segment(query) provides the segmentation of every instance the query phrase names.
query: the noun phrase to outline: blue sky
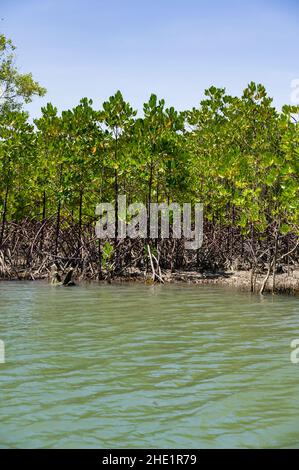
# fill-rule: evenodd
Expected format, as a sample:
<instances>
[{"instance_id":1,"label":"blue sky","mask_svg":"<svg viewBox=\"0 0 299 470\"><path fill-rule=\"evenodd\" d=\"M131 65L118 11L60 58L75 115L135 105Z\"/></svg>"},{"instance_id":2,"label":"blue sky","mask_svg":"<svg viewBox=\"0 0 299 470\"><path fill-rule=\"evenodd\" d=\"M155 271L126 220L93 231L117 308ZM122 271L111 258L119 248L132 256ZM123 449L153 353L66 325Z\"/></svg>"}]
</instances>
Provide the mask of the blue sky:
<instances>
[{"instance_id":1,"label":"blue sky","mask_svg":"<svg viewBox=\"0 0 299 470\"><path fill-rule=\"evenodd\" d=\"M33 117L39 115L41 106L50 100L60 110L75 106L83 95L92 98L96 108L119 88L125 97L136 109L142 109L142 104L153 92L166 99L167 104L183 109L198 105L204 90L211 85L224 86L231 94L239 94L250 80L265 84L277 107L290 102L290 81L299 77L298 47L299 39L299 0L220 1L182 0L115 0L111 1L95 0L0 0L0 30L13 39L17 47L18 58L17 63L23 72L31 71L33 75L49 91L44 99L36 99L27 108Z\"/></svg>"}]
</instances>

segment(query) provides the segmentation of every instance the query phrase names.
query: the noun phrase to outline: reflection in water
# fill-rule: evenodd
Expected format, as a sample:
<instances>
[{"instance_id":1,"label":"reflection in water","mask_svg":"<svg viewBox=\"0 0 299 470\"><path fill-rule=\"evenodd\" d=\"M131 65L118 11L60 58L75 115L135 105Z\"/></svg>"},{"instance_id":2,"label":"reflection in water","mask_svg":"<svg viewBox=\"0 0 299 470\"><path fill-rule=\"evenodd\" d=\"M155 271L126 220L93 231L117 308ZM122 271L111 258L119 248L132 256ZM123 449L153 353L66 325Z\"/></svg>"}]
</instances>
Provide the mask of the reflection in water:
<instances>
[{"instance_id":1,"label":"reflection in water","mask_svg":"<svg viewBox=\"0 0 299 470\"><path fill-rule=\"evenodd\" d=\"M290 363L290 341L299 337L299 299L288 297L260 297L219 288L194 286L92 285L68 289L52 287L44 283L0 282L0 339L6 343L6 364L0 364L0 447L104 447L108 448L143 447L168 448L229 447L299 447L299 366Z\"/></svg>"}]
</instances>

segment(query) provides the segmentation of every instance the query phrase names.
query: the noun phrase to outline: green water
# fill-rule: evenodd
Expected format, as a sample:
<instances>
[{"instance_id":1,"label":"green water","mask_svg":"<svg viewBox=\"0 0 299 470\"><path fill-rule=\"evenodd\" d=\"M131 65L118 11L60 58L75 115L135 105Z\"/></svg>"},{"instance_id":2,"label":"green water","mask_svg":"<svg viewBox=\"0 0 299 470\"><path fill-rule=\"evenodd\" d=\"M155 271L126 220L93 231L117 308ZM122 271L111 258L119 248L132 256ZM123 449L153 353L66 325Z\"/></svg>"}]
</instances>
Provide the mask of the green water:
<instances>
[{"instance_id":1,"label":"green water","mask_svg":"<svg viewBox=\"0 0 299 470\"><path fill-rule=\"evenodd\" d=\"M94 285L71 288L56 288L40 282L0 282L0 337L6 344L6 364L0 364L0 447L95 448L155 447L159 448L272 447L299 447L299 366L290 362L290 341L299 337L299 299L288 297L261 297L219 288L192 286Z\"/></svg>"}]
</instances>

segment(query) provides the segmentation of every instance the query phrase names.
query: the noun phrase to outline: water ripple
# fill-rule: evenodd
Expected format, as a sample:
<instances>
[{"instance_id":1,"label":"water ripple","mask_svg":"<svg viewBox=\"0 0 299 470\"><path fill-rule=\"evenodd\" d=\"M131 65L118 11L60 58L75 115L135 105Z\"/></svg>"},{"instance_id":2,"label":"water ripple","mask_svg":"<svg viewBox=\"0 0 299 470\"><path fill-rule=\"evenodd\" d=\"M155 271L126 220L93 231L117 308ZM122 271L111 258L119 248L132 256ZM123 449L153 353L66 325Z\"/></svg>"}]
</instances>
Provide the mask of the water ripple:
<instances>
[{"instance_id":1,"label":"water ripple","mask_svg":"<svg viewBox=\"0 0 299 470\"><path fill-rule=\"evenodd\" d=\"M0 447L92 448L159 447L165 448L232 447L299 447L298 404L299 389L298 378L299 367L290 362L290 340L299 337L299 299L286 297L260 297L218 288L191 286L87 285L71 289L53 288L45 283L1 282L0 287L0 338L6 342L6 364L0 364L1 401L0 406Z\"/></svg>"}]
</instances>

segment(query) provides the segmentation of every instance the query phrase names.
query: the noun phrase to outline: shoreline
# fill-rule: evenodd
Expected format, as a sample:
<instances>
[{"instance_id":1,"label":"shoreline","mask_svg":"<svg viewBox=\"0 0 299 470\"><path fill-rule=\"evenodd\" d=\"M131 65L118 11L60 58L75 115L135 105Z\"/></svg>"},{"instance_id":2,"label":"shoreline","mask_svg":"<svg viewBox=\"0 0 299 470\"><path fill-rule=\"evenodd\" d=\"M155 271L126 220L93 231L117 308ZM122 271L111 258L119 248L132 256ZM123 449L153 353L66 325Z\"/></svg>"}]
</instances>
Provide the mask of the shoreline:
<instances>
[{"instance_id":1,"label":"shoreline","mask_svg":"<svg viewBox=\"0 0 299 470\"><path fill-rule=\"evenodd\" d=\"M235 288L239 290L258 294L263 284L266 275L265 273L257 274L254 281L254 292L252 290L252 276L251 271L223 271L214 273L210 272L187 271L181 270L173 272L169 270L163 273L163 279L165 284L182 284L205 285L216 285L222 287ZM299 269L290 274L285 273L276 275L275 280L275 287L274 294L299 295ZM124 277L115 278L108 282L122 282L135 281L153 284L154 282L149 274L146 277L141 274L135 273L132 275L128 274ZM267 281L264 288L264 293L272 293L272 275Z\"/></svg>"},{"instance_id":2,"label":"shoreline","mask_svg":"<svg viewBox=\"0 0 299 470\"><path fill-rule=\"evenodd\" d=\"M234 288L242 291L251 292L258 294L267 274L263 273L256 274L254 280L254 290L252 290L252 275L251 271L239 270L233 271L205 272L179 270L172 272L169 270L163 270L163 277L164 284L215 285L225 287ZM290 273L275 274L275 289L272 293L272 276L270 276L265 285L264 289L264 293L284 294L297 296L299 293L299 268ZM77 283L89 281L95 283L114 284L130 282L137 282L147 284L158 284L153 281L151 273L146 273L136 269L128 270L120 276L111 277L107 276L99 280L85 278L75 277ZM0 281L32 281L45 280L49 279L49 275L45 273L35 276L30 272L24 272L12 277L1 277Z\"/></svg>"}]
</instances>

